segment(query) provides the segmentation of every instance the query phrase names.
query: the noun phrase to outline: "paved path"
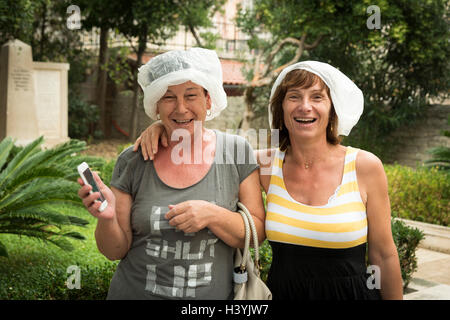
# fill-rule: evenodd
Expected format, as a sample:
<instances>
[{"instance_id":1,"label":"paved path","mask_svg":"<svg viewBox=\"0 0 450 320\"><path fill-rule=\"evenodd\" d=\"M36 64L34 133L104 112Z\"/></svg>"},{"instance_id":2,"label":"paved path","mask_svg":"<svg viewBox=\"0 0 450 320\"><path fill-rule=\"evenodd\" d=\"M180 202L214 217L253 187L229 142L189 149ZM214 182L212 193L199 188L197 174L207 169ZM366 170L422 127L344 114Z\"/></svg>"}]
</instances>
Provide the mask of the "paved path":
<instances>
[{"instance_id":1,"label":"paved path","mask_svg":"<svg viewBox=\"0 0 450 320\"><path fill-rule=\"evenodd\" d=\"M418 248L416 251L416 255L418 259L418 270L413 275L413 277L408 287L407 292L404 296L404 300L450 300L450 254L433 251L422 248Z\"/></svg>"}]
</instances>

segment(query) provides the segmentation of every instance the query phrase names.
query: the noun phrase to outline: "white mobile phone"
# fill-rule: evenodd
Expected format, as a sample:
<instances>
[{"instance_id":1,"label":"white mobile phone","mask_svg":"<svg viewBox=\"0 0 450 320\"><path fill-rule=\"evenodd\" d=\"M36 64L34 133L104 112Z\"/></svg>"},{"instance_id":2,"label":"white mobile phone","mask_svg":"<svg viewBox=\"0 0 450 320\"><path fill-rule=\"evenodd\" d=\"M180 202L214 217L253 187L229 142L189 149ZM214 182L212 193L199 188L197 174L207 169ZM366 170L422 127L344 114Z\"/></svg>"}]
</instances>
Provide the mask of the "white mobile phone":
<instances>
[{"instance_id":1,"label":"white mobile phone","mask_svg":"<svg viewBox=\"0 0 450 320\"><path fill-rule=\"evenodd\" d=\"M86 184L92 186L92 191L91 189L90 194L94 193L95 192L99 192L100 196L97 200L101 202L102 203L99 209L100 213L104 211L108 204L102 193L101 193L97 184L96 183L92 173L87 163L83 161L77 168L80 175L85 185Z\"/></svg>"}]
</instances>

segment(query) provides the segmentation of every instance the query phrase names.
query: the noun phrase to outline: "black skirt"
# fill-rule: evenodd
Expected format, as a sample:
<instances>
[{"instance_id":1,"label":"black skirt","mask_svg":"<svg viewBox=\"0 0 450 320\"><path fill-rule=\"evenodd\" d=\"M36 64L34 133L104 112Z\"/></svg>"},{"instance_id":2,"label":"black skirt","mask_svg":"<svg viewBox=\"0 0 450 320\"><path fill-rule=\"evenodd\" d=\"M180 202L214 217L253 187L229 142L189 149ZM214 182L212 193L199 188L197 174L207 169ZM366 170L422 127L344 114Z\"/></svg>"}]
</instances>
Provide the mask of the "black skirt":
<instances>
[{"instance_id":1,"label":"black skirt","mask_svg":"<svg viewBox=\"0 0 450 320\"><path fill-rule=\"evenodd\" d=\"M367 284L369 276L365 262L366 248L365 243L355 247L343 249L320 248L289 244L270 241L273 254L271 267L268 275L267 284L273 295L273 300L377 300L381 299L379 290ZM371 279L368 284L372 284Z\"/></svg>"}]
</instances>

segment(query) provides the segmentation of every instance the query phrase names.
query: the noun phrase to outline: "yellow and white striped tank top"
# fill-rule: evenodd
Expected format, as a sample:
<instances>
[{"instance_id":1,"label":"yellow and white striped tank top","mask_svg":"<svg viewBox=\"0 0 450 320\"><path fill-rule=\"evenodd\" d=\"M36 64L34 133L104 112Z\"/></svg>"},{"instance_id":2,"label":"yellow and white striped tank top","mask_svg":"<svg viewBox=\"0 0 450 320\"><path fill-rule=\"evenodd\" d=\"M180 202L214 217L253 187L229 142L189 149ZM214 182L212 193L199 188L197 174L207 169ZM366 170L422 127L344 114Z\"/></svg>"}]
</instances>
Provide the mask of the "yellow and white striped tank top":
<instances>
[{"instance_id":1,"label":"yellow and white striped tank top","mask_svg":"<svg viewBox=\"0 0 450 320\"><path fill-rule=\"evenodd\" d=\"M335 193L330 198L327 204L323 206L313 206L305 205L293 199L287 191L284 182L282 169L285 153L277 149L272 168L270 183L267 196L267 210L265 226L267 239L272 241L314 247L329 248L349 248L365 243L367 239L367 225L366 208L361 199L356 176L356 157L359 149L347 147L345 158L345 165L342 180Z\"/></svg>"}]
</instances>

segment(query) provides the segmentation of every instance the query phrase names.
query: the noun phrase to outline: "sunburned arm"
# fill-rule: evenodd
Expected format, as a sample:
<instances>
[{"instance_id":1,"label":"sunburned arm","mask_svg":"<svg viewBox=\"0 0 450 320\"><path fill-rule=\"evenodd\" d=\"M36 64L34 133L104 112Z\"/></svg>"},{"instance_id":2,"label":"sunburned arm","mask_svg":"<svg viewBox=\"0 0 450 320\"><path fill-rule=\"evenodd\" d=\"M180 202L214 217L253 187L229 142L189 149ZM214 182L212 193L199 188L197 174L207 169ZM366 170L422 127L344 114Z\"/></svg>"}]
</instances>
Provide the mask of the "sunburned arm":
<instances>
[{"instance_id":1,"label":"sunburned arm","mask_svg":"<svg viewBox=\"0 0 450 320\"><path fill-rule=\"evenodd\" d=\"M101 253L110 260L119 260L125 257L129 250L132 240L132 235L130 223L130 216L132 200L130 195L119 190L111 186L111 189L115 196L116 200L116 204L115 209L116 213L114 219L107 220L103 219L98 220L95 232L95 236L98 248Z\"/></svg>"},{"instance_id":2,"label":"sunburned arm","mask_svg":"<svg viewBox=\"0 0 450 320\"><path fill-rule=\"evenodd\" d=\"M107 207L101 212L99 211L100 201L95 201L99 196L99 192L88 193L93 189L90 185L85 185L81 179L77 179L81 187L78 194L89 213L98 219L95 234L97 246L100 252L106 257L111 260L118 260L125 257L131 245L132 237L130 222L130 216L132 199L130 195L119 190L113 187L109 188L105 185L96 172L93 173L94 178L100 190L108 202Z\"/></svg>"}]
</instances>

